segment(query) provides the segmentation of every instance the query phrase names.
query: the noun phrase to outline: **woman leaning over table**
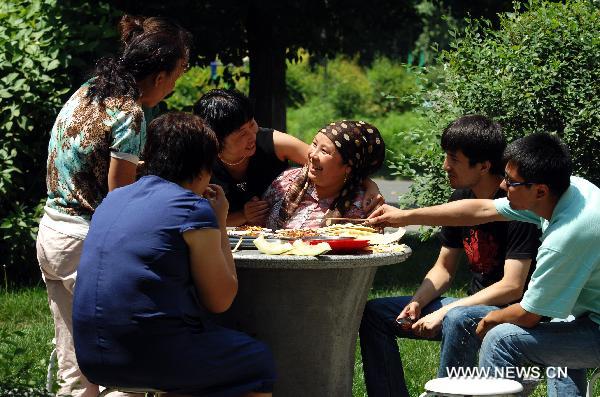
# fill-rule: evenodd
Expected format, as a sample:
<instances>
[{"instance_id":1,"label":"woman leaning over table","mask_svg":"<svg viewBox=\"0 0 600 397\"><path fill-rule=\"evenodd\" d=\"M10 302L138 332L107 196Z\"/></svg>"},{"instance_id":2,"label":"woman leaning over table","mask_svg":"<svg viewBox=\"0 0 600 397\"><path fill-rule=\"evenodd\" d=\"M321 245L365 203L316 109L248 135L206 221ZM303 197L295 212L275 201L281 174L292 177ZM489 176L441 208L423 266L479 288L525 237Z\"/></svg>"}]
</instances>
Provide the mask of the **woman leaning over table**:
<instances>
[{"instance_id":1,"label":"woman leaning over table","mask_svg":"<svg viewBox=\"0 0 600 397\"><path fill-rule=\"evenodd\" d=\"M272 183L263 196L263 200L268 203L270 210L267 216L266 226L273 229L292 228L313 228L322 226L327 217L365 218L368 213L362 206L364 195L363 187L365 179L380 168L383 163L385 155L385 144L377 128L362 121L349 121L345 120L330 124L319 130L310 146L307 165L302 168L296 168L285 171Z\"/></svg>"},{"instance_id":2,"label":"woman leaning over table","mask_svg":"<svg viewBox=\"0 0 600 397\"><path fill-rule=\"evenodd\" d=\"M259 127L254 118L252 102L240 91L215 89L205 94L194 106L194 112L205 120L216 133L220 144L218 159L213 168L212 182L222 186L230 203L230 210L227 220L227 226L252 225L263 225L269 208L267 203L260 198L276 177L288 167L288 161L300 164L306 164L309 146L291 135L268 128ZM383 199L376 184L369 179L364 179L366 191L363 205L368 213L383 203Z\"/></svg>"},{"instance_id":3,"label":"woman leaning over table","mask_svg":"<svg viewBox=\"0 0 600 397\"><path fill-rule=\"evenodd\" d=\"M61 110L50 133L47 166L47 185L48 195L37 238L37 257L47 289L50 308L53 316L58 364L59 395L94 396L99 392L97 386L90 383L81 373L77 365L73 346L71 317L73 292L83 241L88 231L90 220L96 208L108 192L134 182L139 155L145 141L145 121L142 107L153 107L173 90L175 82L187 67L191 37L189 33L173 23L163 22L170 29L166 32L157 29L147 32L142 25L125 16L120 25L122 38L127 36L127 43L120 58L105 58L98 61L94 75L74 93Z\"/></svg>"},{"instance_id":4,"label":"woman leaning over table","mask_svg":"<svg viewBox=\"0 0 600 397\"><path fill-rule=\"evenodd\" d=\"M221 187L209 183L218 145L215 135L199 117L185 113L168 113L155 119L148 127L148 142L144 150L143 177L134 183L110 193L96 210L83 248L73 308L73 329L77 357L83 372L93 382L110 385L153 388L188 396L223 397L270 395L275 377L272 355L265 345L245 334L215 325L210 319L210 312L223 312L230 306L237 292L237 277L225 226L228 204Z\"/></svg>"}]
</instances>

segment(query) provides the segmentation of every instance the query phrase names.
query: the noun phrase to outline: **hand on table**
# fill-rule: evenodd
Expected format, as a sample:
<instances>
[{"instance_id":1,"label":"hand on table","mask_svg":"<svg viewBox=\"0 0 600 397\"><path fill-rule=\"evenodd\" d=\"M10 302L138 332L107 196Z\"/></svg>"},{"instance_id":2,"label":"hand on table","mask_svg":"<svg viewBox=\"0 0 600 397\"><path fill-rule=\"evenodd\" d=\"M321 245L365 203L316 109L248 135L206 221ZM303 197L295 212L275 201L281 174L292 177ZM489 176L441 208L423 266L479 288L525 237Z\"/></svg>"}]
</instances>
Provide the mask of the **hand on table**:
<instances>
[{"instance_id":1,"label":"hand on table","mask_svg":"<svg viewBox=\"0 0 600 397\"><path fill-rule=\"evenodd\" d=\"M244 206L243 212L246 219L246 223L252 225L263 225L267 214L269 210L269 206L267 202L259 199L258 197L254 196Z\"/></svg>"},{"instance_id":2,"label":"hand on table","mask_svg":"<svg viewBox=\"0 0 600 397\"><path fill-rule=\"evenodd\" d=\"M405 219L406 211L398 209L386 204L381 206L371 213L365 222L369 225L374 225L380 227L388 227L386 226L395 227L405 226L408 224Z\"/></svg>"}]
</instances>

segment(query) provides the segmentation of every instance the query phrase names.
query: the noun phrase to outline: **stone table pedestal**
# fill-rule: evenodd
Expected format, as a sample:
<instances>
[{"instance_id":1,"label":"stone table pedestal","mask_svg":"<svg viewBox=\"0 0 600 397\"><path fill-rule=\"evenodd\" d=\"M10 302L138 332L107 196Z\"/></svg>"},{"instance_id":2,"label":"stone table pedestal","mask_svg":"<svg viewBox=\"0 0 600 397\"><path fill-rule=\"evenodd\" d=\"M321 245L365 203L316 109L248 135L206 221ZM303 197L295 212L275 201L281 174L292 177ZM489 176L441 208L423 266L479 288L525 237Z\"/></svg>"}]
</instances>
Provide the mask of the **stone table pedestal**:
<instances>
[{"instance_id":1,"label":"stone table pedestal","mask_svg":"<svg viewBox=\"0 0 600 397\"><path fill-rule=\"evenodd\" d=\"M265 255L253 250L236 252L234 256L239 280L239 291L229 313L237 328L267 343L274 353L278 376L273 395L281 397L348 397L352 395L352 386L356 341L361 318L377 267L402 262L412 253L408 247L404 253L348 255L326 255L318 257L274 256Z\"/></svg>"}]
</instances>

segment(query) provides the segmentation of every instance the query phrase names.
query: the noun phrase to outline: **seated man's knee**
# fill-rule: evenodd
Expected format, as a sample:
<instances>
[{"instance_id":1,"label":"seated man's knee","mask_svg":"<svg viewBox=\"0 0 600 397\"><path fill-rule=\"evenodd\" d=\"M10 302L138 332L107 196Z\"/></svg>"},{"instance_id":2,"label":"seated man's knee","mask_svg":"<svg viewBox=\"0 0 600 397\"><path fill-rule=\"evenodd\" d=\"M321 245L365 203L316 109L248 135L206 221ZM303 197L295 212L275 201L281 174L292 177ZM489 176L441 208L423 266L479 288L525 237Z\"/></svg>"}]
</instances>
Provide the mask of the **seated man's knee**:
<instances>
[{"instance_id":1,"label":"seated man's knee","mask_svg":"<svg viewBox=\"0 0 600 397\"><path fill-rule=\"evenodd\" d=\"M444 317L443 322L443 329L453 328L458 327L465 327L470 320L471 320L471 316L468 315L468 307L456 307L449 310Z\"/></svg>"},{"instance_id":2,"label":"seated man's knee","mask_svg":"<svg viewBox=\"0 0 600 397\"><path fill-rule=\"evenodd\" d=\"M386 308L385 299L383 298L379 298L377 299L370 300L366 303L363 315L362 322L376 321L380 320L385 317Z\"/></svg>"},{"instance_id":3,"label":"seated man's knee","mask_svg":"<svg viewBox=\"0 0 600 397\"><path fill-rule=\"evenodd\" d=\"M505 358L508 358L515 349L515 342L522 330L521 328L513 324L506 323L504 324L499 324L490 330L483 339L480 351L480 366L486 366L493 357L499 354Z\"/></svg>"}]
</instances>

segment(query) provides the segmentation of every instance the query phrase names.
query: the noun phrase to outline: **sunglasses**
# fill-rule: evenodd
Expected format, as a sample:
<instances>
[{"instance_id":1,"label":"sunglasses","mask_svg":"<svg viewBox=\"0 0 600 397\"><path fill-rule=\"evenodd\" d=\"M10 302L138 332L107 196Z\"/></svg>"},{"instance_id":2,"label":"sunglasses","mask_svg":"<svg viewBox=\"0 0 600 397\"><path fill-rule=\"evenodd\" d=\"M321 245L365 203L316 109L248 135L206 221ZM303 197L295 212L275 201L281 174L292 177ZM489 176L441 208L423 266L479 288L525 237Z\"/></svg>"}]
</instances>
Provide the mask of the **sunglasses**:
<instances>
[{"instance_id":1,"label":"sunglasses","mask_svg":"<svg viewBox=\"0 0 600 397\"><path fill-rule=\"evenodd\" d=\"M505 173L504 176L504 180L507 186L510 187L526 186L530 186L534 184L533 182L515 182L511 181L510 177Z\"/></svg>"}]
</instances>

